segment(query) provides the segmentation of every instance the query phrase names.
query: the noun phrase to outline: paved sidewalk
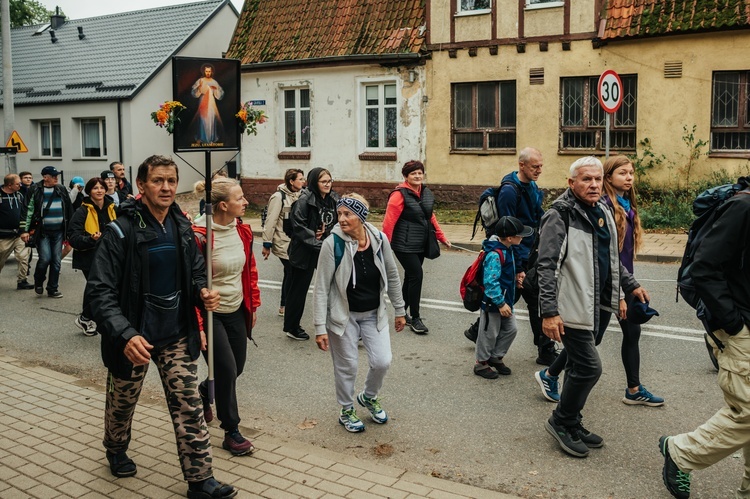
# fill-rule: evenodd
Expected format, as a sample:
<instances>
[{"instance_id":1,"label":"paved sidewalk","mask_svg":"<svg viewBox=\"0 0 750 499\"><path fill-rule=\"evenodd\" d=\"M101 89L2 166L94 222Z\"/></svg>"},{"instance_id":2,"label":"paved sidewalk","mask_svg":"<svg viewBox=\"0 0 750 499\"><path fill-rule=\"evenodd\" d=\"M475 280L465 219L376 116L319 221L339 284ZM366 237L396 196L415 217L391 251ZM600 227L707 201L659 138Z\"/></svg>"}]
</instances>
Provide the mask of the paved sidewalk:
<instances>
[{"instance_id":1,"label":"paved sidewalk","mask_svg":"<svg viewBox=\"0 0 750 499\"><path fill-rule=\"evenodd\" d=\"M0 408L0 497L19 498L160 498L185 497L187 486L182 477L177 458L172 426L164 403L149 403L144 396L136 409L130 455L138 465L138 474L131 478L114 478L110 473L101 443L104 405L104 388L42 367L30 366L18 359L0 356L0 392L3 402ZM221 481L231 483L239 489L238 497L295 498L482 498L512 499L516 497L415 473L381 464L375 459L365 461L299 442L284 440L243 427L243 434L251 438L258 450L251 456L235 457L220 447L223 431L211 424L215 475Z\"/></svg>"}]
</instances>

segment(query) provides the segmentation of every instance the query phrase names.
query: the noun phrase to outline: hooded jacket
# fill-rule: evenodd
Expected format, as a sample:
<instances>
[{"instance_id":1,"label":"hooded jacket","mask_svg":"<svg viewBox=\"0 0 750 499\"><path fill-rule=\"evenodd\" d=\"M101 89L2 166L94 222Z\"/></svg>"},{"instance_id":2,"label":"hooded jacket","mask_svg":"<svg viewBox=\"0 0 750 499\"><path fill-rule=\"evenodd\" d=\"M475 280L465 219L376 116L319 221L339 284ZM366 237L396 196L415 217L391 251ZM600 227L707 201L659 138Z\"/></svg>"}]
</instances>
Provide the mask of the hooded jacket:
<instances>
[{"instance_id":1,"label":"hooded jacket","mask_svg":"<svg viewBox=\"0 0 750 499\"><path fill-rule=\"evenodd\" d=\"M342 336L349 319L349 305L347 295L347 288L353 273L354 265L353 260L358 248L358 242L343 232L337 223L331 231L345 242L344 256L336 267L334 251L334 238L330 237L323 242L319 258L313 296L313 310L316 335L332 333ZM377 329L382 332L388 325L388 316L382 294L387 293L397 316L405 316L405 304L402 296L400 279L395 259L387 238L371 224L366 222L364 226L370 240L375 264L379 271L381 297L377 312Z\"/></svg>"},{"instance_id":2,"label":"hooded jacket","mask_svg":"<svg viewBox=\"0 0 750 499\"><path fill-rule=\"evenodd\" d=\"M519 219L523 224L538 229L544 211L542 207L544 195L535 182L523 183L518 177L518 173L514 171L505 176L502 180L496 199L499 216L512 216ZM527 237L519 244L512 248L515 259L516 273L525 271L527 266L529 256L535 237Z\"/></svg>"},{"instance_id":3,"label":"hooded jacket","mask_svg":"<svg viewBox=\"0 0 750 499\"><path fill-rule=\"evenodd\" d=\"M91 269L98 241L91 238L92 234L99 232L103 233L107 224L116 219L115 204L105 195L103 206L100 210L91 200L90 197L85 197L80 206L73 215L68 228L67 239L74 250L72 268L88 271Z\"/></svg>"},{"instance_id":4,"label":"hooded jacket","mask_svg":"<svg viewBox=\"0 0 750 499\"><path fill-rule=\"evenodd\" d=\"M513 250L502 243L497 236L493 235L482 243L482 248L485 253L485 258L483 264L483 273L484 295L481 307L489 312L498 313L501 306L506 302L513 310L516 289L515 266ZM502 251L504 263L502 263L497 251Z\"/></svg>"},{"instance_id":5,"label":"hooded jacket","mask_svg":"<svg viewBox=\"0 0 750 499\"><path fill-rule=\"evenodd\" d=\"M569 224L567 232L561 213L556 209L547 210L541 221L539 253L537 267L540 292L540 316L544 318L560 315L565 327L590 331L599 331L599 309L618 314L620 287L629 294L640 285L620 262L615 223L610 209L601 202L597 203L604 214L606 224L610 233L609 260L612 288L606 302L601 302L602 287L606 281L605 277L599 275L598 254L598 241L591 221L569 187L555 202L568 210Z\"/></svg>"},{"instance_id":6,"label":"hooded jacket","mask_svg":"<svg viewBox=\"0 0 750 499\"><path fill-rule=\"evenodd\" d=\"M330 234L332 228L337 223L336 214L336 204L339 196L332 191L324 198L319 191L318 180L324 168L313 168L307 175L307 188L303 190L298 200L292 208L291 216L293 233L288 249L289 262L294 267L301 269L315 268L322 243ZM324 233L320 239L316 239L316 232L319 228L324 224Z\"/></svg>"},{"instance_id":7,"label":"hooded jacket","mask_svg":"<svg viewBox=\"0 0 750 499\"><path fill-rule=\"evenodd\" d=\"M129 379L133 366L123 353L126 343L139 333L142 315L144 289L142 280L149 277L143 264L148 248L148 242L158 237L143 218L147 209L140 200L129 200L121 206L117 220L107 226L99 243L85 290L84 303L89 303L101 337L101 351L104 364L117 378ZM177 247L180 259L182 281L180 287L186 312L196 306L203 306L199 291L207 286L205 262L197 246L191 224L177 204L173 202L167 216L171 217L177 228ZM188 313L186 318L188 350L192 359L196 360L200 354L200 340L198 324L195 314Z\"/></svg>"},{"instance_id":8,"label":"hooded jacket","mask_svg":"<svg viewBox=\"0 0 750 499\"><path fill-rule=\"evenodd\" d=\"M263 244L264 248L269 248L275 256L281 259L289 259L287 250L290 242L290 237L283 231L283 222L285 218L291 217L291 205L300 198L301 191L293 192L283 183L277 187L277 191L270 196L267 206L267 215L266 222L262 232Z\"/></svg>"}]
</instances>

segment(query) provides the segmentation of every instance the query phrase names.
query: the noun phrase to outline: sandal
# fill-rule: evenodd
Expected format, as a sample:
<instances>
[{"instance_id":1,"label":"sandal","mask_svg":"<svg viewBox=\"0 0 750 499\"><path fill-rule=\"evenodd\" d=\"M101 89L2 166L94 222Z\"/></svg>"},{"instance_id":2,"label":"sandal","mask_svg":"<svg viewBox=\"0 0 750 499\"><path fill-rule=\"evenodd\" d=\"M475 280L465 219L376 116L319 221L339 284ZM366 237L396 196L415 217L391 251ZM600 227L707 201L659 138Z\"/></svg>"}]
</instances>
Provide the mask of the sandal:
<instances>
[{"instance_id":1,"label":"sandal","mask_svg":"<svg viewBox=\"0 0 750 499\"><path fill-rule=\"evenodd\" d=\"M233 486L219 482L214 478L212 477L201 482L200 488L199 489L195 483L196 488L193 489L194 484L190 483L187 495L188 499L227 499L236 496L238 492Z\"/></svg>"},{"instance_id":2,"label":"sandal","mask_svg":"<svg viewBox=\"0 0 750 499\"><path fill-rule=\"evenodd\" d=\"M110 469L113 476L120 478L130 477L136 475L137 471L137 467L133 460L128 457L125 451L119 452L115 454L108 451L105 453L110 465Z\"/></svg>"}]
</instances>

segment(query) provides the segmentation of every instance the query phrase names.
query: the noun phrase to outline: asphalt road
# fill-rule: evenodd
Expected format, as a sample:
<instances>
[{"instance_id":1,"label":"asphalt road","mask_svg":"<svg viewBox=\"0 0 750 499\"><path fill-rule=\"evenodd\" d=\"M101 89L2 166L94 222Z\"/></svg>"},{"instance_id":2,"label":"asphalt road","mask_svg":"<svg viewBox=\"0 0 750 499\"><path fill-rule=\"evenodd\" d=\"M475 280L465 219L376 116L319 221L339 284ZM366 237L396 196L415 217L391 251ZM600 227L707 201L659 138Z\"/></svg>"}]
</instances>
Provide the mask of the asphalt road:
<instances>
[{"instance_id":1,"label":"asphalt road","mask_svg":"<svg viewBox=\"0 0 750 499\"><path fill-rule=\"evenodd\" d=\"M605 370L584 411L584 425L605 438L605 446L584 459L571 458L562 453L542 425L555 405L544 401L533 378L535 351L526 315L519 301L519 333L505 361L514 374L489 381L473 375L473 346L461 333L475 318L458 303L458 281L474 255L446 251L437 261L426 261L422 316L431 333L422 337L409 332L392 333L394 360L381 395L392 420L382 427L369 422L365 409L359 409L368 430L362 434L350 435L338 424L330 355L317 350L314 341L294 342L282 334L282 318L277 315L282 265L274 258L258 262L263 303L254 335L259 347L250 345L247 367L238 384L242 425L349 454L524 497L557 498L669 498L661 480L662 459L657 448L658 436L688 431L702 423L723 404L715 374L704 347L701 328L691 309L682 302L675 304L674 277L678 266L665 264L636 264L636 275L652 296L652 305L662 313L645 326L641 342L641 380L652 392L667 399L664 408L630 407L621 402L626 383L619 353L621 334L614 320L600 348ZM100 360L98 338L84 337L73 323L81 302L83 276L64 261L60 288L65 297L57 300L36 296L33 291L15 291L15 264L9 260L0 279L0 352L67 372L104 385L105 373ZM692 498L729 497L742 477L742 458L738 453L710 469L694 473ZM156 370L150 369L145 397L163 398ZM302 325L312 332L311 295ZM357 389L362 387L366 362L363 350Z\"/></svg>"}]
</instances>

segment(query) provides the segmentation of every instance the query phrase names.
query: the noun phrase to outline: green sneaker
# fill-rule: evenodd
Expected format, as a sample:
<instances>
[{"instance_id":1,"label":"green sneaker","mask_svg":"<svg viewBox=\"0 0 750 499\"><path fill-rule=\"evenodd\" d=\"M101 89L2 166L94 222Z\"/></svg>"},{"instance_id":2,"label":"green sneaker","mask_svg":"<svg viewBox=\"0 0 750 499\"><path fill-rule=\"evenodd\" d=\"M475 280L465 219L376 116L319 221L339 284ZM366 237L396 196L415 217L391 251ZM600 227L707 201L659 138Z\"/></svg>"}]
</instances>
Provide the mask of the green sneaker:
<instances>
[{"instance_id":1,"label":"green sneaker","mask_svg":"<svg viewBox=\"0 0 750 499\"><path fill-rule=\"evenodd\" d=\"M374 422L382 425L388 421L388 417L385 411L383 410L378 397L368 398L362 391L357 397L357 400L360 405L368 409Z\"/></svg>"},{"instance_id":2,"label":"green sneaker","mask_svg":"<svg viewBox=\"0 0 750 499\"><path fill-rule=\"evenodd\" d=\"M365 431L365 427L363 423L356 414L355 410L352 406L351 408L345 410L342 407L339 418L339 423L344 426L347 431L354 433Z\"/></svg>"}]
</instances>

